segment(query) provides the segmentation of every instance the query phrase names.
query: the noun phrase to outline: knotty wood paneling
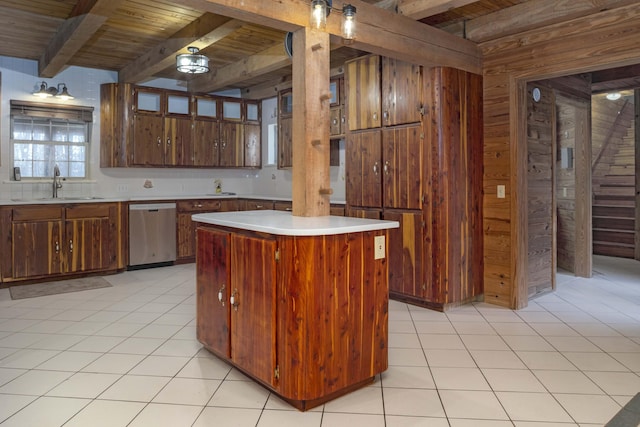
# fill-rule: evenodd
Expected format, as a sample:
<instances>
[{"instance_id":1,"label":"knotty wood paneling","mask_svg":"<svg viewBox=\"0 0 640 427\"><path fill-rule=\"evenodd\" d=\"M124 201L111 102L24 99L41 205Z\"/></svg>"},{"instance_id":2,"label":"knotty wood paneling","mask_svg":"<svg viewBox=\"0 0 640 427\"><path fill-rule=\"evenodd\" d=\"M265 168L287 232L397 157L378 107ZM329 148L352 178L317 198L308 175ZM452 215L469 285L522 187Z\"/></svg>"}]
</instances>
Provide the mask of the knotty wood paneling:
<instances>
[{"instance_id":1,"label":"knotty wood paneling","mask_svg":"<svg viewBox=\"0 0 640 427\"><path fill-rule=\"evenodd\" d=\"M526 107L523 100L526 95L526 82L640 63L640 45L636 42L640 28L640 4L633 4L573 20L570 25L558 24L480 44L484 57L483 69L484 81L484 183L483 216L485 234L484 247L484 272L485 300L511 308L520 308L527 305L526 255L527 251L526 212L527 208L526 137ZM496 199L496 187L499 183L507 186L506 199Z\"/></svg>"},{"instance_id":2,"label":"knotty wood paneling","mask_svg":"<svg viewBox=\"0 0 640 427\"><path fill-rule=\"evenodd\" d=\"M279 287L277 298L278 324L278 359L280 367L279 391L282 395L301 400L312 400L339 390L354 382L366 380L387 369L388 329L388 259L374 260L374 236L384 235L388 246L388 233L379 232L303 237L280 238Z\"/></svg>"}]
</instances>

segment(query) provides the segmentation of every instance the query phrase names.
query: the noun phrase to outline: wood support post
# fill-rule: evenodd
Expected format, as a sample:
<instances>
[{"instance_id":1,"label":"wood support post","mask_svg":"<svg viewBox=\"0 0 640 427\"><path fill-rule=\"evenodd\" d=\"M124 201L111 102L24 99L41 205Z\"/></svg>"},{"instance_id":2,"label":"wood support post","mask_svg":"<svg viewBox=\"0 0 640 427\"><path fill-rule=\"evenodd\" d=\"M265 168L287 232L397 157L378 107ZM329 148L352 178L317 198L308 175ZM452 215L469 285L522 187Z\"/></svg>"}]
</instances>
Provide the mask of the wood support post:
<instances>
[{"instance_id":1,"label":"wood support post","mask_svg":"<svg viewBox=\"0 0 640 427\"><path fill-rule=\"evenodd\" d=\"M330 155L329 144L322 143L329 140L329 120L330 112L328 102L322 102L322 96L326 93L329 86L330 72L329 56L330 52L330 41L328 33L304 27L293 33L293 83L292 87L293 99L293 110L292 143L293 157L292 212L294 216L328 216L330 211L330 194L325 190L330 188L330 171L329 167Z\"/></svg>"}]
</instances>

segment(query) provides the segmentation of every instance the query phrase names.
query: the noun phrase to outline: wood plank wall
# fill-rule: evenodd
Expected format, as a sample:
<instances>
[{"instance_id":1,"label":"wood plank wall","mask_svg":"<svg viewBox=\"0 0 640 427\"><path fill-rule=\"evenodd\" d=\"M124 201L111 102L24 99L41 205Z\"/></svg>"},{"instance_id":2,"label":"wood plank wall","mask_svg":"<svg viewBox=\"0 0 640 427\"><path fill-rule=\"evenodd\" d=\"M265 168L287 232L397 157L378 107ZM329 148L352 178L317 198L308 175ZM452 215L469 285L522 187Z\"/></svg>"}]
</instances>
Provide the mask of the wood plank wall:
<instances>
[{"instance_id":1,"label":"wood plank wall","mask_svg":"<svg viewBox=\"0 0 640 427\"><path fill-rule=\"evenodd\" d=\"M529 83L527 89L527 176L528 194L527 199L528 267L527 280L529 297L555 288L555 218L554 177L556 118L556 111L555 92L547 85ZM537 102L533 99L532 92L537 87L541 95Z\"/></svg>"},{"instance_id":2,"label":"wood plank wall","mask_svg":"<svg viewBox=\"0 0 640 427\"><path fill-rule=\"evenodd\" d=\"M520 308L527 306L528 289L526 280L527 248L526 216L527 204L526 141L526 106L524 102L527 82L640 63L640 44L637 37L640 32L640 3L601 12L565 23L552 25L480 44L484 58L483 68L484 82L484 196L483 205L484 249L484 288L486 300L505 307ZM506 199L496 197L496 185L506 185Z\"/></svg>"},{"instance_id":3,"label":"wood plank wall","mask_svg":"<svg viewBox=\"0 0 640 427\"><path fill-rule=\"evenodd\" d=\"M585 74L548 80L556 95L556 156L555 169L556 183L555 190L557 206L557 266L583 277L591 277L591 185L591 128L590 124L591 96L591 75ZM562 156L571 156L570 160L565 158L564 167ZM562 150L570 149L572 154Z\"/></svg>"}]
</instances>

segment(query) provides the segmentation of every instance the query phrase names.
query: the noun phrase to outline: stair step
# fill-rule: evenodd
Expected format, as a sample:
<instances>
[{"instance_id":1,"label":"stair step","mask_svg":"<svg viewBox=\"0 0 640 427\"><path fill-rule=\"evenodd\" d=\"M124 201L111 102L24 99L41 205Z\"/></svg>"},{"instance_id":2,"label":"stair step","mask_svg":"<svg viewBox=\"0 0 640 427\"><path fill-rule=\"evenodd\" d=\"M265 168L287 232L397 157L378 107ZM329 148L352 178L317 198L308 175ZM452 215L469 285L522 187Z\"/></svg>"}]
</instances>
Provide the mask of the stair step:
<instances>
[{"instance_id":1,"label":"stair step","mask_svg":"<svg viewBox=\"0 0 640 427\"><path fill-rule=\"evenodd\" d=\"M597 216L624 217L631 218L635 218L635 206L610 205L598 204L593 204L592 209L592 215Z\"/></svg>"},{"instance_id":2,"label":"stair step","mask_svg":"<svg viewBox=\"0 0 640 427\"><path fill-rule=\"evenodd\" d=\"M596 216L592 216L592 225L593 229L605 229L624 230L635 231L635 218Z\"/></svg>"},{"instance_id":3,"label":"stair step","mask_svg":"<svg viewBox=\"0 0 640 427\"><path fill-rule=\"evenodd\" d=\"M612 257L632 258L632 260L635 256L635 247L627 245L614 245L609 242L599 242L593 241L593 254L597 255L614 256Z\"/></svg>"},{"instance_id":4,"label":"stair step","mask_svg":"<svg viewBox=\"0 0 640 427\"><path fill-rule=\"evenodd\" d=\"M616 245L630 245L635 248L635 230L623 230L601 229L594 228L592 231L593 239L594 241L603 242L609 242Z\"/></svg>"}]
</instances>

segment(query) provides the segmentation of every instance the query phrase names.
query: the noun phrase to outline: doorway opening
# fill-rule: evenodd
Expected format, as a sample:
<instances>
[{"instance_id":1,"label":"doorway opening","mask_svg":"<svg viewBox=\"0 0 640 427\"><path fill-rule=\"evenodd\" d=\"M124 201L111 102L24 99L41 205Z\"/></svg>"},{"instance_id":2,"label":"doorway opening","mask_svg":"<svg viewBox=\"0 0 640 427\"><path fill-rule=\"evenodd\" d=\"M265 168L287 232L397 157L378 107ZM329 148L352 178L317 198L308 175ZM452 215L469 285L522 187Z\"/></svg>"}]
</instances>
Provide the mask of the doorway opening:
<instances>
[{"instance_id":1,"label":"doorway opening","mask_svg":"<svg viewBox=\"0 0 640 427\"><path fill-rule=\"evenodd\" d=\"M593 254L640 260L640 126L638 118L640 107L640 82L634 70L639 66L632 67L563 77L527 83L527 192L528 298L532 298L556 289L556 272L560 270L581 277L590 277L593 273ZM615 99L607 99L607 94L615 92L621 95ZM624 79L625 73L632 77Z\"/></svg>"}]
</instances>

